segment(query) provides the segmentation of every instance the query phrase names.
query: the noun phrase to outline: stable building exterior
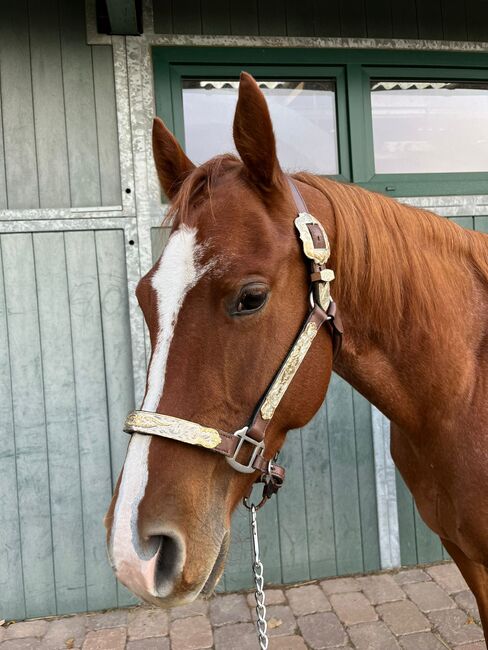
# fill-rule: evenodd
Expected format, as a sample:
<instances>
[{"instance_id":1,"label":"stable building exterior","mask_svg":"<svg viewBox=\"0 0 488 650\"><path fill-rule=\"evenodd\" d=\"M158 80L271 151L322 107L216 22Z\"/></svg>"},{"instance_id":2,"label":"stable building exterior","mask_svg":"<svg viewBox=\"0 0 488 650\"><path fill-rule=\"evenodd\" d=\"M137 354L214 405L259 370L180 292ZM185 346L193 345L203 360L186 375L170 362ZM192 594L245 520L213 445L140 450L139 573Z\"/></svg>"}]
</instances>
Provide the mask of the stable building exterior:
<instances>
[{"instance_id":1,"label":"stable building exterior","mask_svg":"<svg viewBox=\"0 0 488 650\"><path fill-rule=\"evenodd\" d=\"M129 442L121 430L126 413L142 403L149 346L133 289L163 249L169 229L160 227L164 211L152 159L150 140L152 116L160 115L198 163L227 146L239 72L246 69L258 79L272 109L283 166L328 174L433 210L468 227L488 233L488 6L481 0L426 0L420 4L409 0L301 0L179 0L105 0L26 0L0 3L0 497L0 618L18 619L123 606L135 601L115 580L106 556L103 520ZM340 378L334 377L323 407L305 430L290 432L281 457L288 478L280 496L267 504L261 518L262 552L267 582L284 583L434 561L444 557L440 542L420 520L407 489L395 471L389 453L389 422ZM247 513L238 511L234 518L232 548L221 588L230 591L252 586Z\"/></svg>"}]
</instances>

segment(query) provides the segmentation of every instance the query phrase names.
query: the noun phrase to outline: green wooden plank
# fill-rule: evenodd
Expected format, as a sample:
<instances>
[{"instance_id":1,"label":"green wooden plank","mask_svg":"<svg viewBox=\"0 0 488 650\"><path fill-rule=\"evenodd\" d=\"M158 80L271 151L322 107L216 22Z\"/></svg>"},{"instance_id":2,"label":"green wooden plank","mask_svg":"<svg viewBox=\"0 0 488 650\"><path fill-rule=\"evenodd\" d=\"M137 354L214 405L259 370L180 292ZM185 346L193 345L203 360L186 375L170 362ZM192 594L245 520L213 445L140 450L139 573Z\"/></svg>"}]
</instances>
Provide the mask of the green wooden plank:
<instances>
[{"instance_id":1,"label":"green wooden plank","mask_svg":"<svg viewBox=\"0 0 488 650\"><path fill-rule=\"evenodd\" d=\"M258 0L257 6L258 8L258 30L260 35L267 36L286 36L286 17L284 9L283 0Z\"/></svg>"},{"instance_id":2,"label":"green wooden plank","mask_svg":"<svg viewBox=\"0 0 488 650\"><path fill-rule=\"evenodd\" d=\"M302 0L300 3L295 0L285 0L286 20L287 36L314 36L315 27L314 24L314 0Z\"/></svg>"},{"instance_id":3,"label":"green wooden plank","mask_svg":"<svg viewBox=\"0 0 488 650\"><path fill-rule=\"evenodd\" d=\"M42 361L49 456L49 474L51 498L51 508L57 613L62 614L87 610L87 605L84 560L83 527L76 406L73 360L63 233L38 233L34 235L34 251L37 279Z\"/></svg>"},{"instance_id":4,"label":"green wooden plank","mask_svg":"<svg viewBox=\"0 0 488 650\"><path fill-rule=\"evenodd\" d=\"M20 527L20 517L17 486L16 446L13 411L9 343L8 339L6 302L3 272L3 259L0 244L0 394L2 398L0 402L0 492L3 496L0 500L0 519L2 523L0 530L0 582L2 593L1 616L6 619L22 619L26 616L24 592Z\"/></svg>"},{"instance_id":5,"label":"green wooden plank","mask_svg":"<svg viewBox=\"0 0 488 650\"><path fill-rule=\"evenodd\" d=\"M340 0L329 0L327 3L322 0L315 0L314 12L315 34L317 36L330 37L336 37L341 36L340 11Z\"/></svg>"},{"instance_id":6,"label":"green wooden plank","mask_svg":"<svg viewBox=\"0 0 488 650\"><path fill-rule=\"evenodd\" d=\"M415 508L411 494L399 472L397 470L396 475L397 499L399 526L401 565L414 565L418 563L416 536L415 533L415 517L414 512Z\"/></svg>"},{"instance_id":7,"label":"green wooden plank","mask_svg":"<svg viewBox=\"0 0 488 650\"><path fill-rule=\"evenodd\" d=\"M258 22L257 3L254 1L245 3L240 0L229 0L231 32L232 35L258 35Z\"/></svg>"},{"instance_id":8,"label":"green wooden plank","mask_svg":"<svg viewBox=\"0 0 488 650\"><path fill-rule=\"evenodd\" d=\"M228 562L225 571L224 582L226 590L233 591L245 588L251 588L253 584L251 552L251 547L248 511L241 505L239 505L233 516L231 526L231 546L229 550ZM259 514L258 526L262 518Z\"/></svg>"},{"instance_id":9,"label":"green wooden plank","mask_svg":"<svg viewBox=\"0 0 488 650\"><path fill-rule=\"evenodd\" d=\"M178 34L202 34L202 21L200 3L193 0L179 0L176 2L172 3L172 15L173 33Z\"/></svg>"},{"instance_id":10,"label":"green wooden plank","mask_svg":"<svg viewBox=\"0 0 488 650\"><path fill-rule=\"evenodd\" d=\"M131 35L138 35L140 32L138 26L136 4L135 0L106 0L106 5L109 17L110 25L112 34Z\"/></svg>"},{"instance_id":11,"label":"green wooden plank","mask_svg":"<svg viewBox=\"0 0 488 650\"><path fill-rule=\"evenodd\" d=\"M418 26L418 30L419 38L424 39L443 39L442 15L441 0L429 0L429 2L416 2Z\"/></svg>"},{"instance_id":12,"label":"green wooden plank","mask_svg":"<svg viewBox=\"0 0 488 650\"><path fill-rule=\"evenodd\" d=\"M356 457L358 477L362 544L363 570L367 572L377 570L381 567L380 558L376 493L376 484L372 425L371 414L371 406L368 401L353 389L353 406L356 447Z\"/></svg>"},{"instance_id":13,"label":"green wooden plank","mask_svg":"<svg viewBox=\"0 0 488 650\"><path fill-rule=\"evenodd\" d=\"M230 18L229 5L227 0L201 0L201 10L202 32L204 34L212 35L215 34L222 35L230 33Z\"/></svg>"},{"instance_id":14,"label":"green wooden plank","mask_svg":"<svg viewBox=\"0 0 488 650\"><path fill-rule=\"evenodd\" d=\"M327 395L327 407L329 442L334 514L335 538L338 574L342 574L360 572L363 567L361 552L362 542L359 499L358 476L356 458L354 420L352 402L352 388L336 375L332 375Z\"/></svg>"},{"instance_id":15,"label":"green wooden plank","mask_svg":"<svg viewBox=\"0 0 488 650\"><path fill-rule=\"evenodd\" d=\"M32 97L29 38L26 0L19 0L19 2L6 2L0 4L0 67L3 134L8 204L10 209L33 208L39 207L39 190L38 185Z\"/></svg>"},{"instance_id":16,"label":"green wooden plank","mask_svg":"<svg viewBox=\"0 0 488 650\"><path fill-rule=\"evenodd\" d=\"M394 38L401 38L418 39L418 29L416 3L412 2L409 0L396 0L391 4L392 18L392 32Z\"/></svg>"},{"instance_id":17,"label":"green wooden plank","mask_svg":"<svg viewBox=\"0 0 488 650\"><path fill-rule=\"evenodd\" d=\"M29 0L29 12L32 76L32 83L34 108L40 207L45 208L70 207L70 194L66 131L65 124L63 87L57 0Z\"/></svg>"},{"instance_id":18,"label":"green wooden plank","mask_svg":"<svg viewBox=\"0 0 488 650\"><path fill-rule=\"evenodd\" d=\"M306 505L307 497L304 484L301 432L293 429L287 434L287 438L280 455L280 462L287 470L286 480L280 494L277 495L278 505L281 561L283 582L290 583L309 578L309 564Z\"/></svg>"},{"instance_id":19,"label":"green wooden plank","mask_svg":"<svg viewBox=\"0 0 488 650\"><path fill-rule=\"evenodd\" d=\"M28 233L2 236L2 250L5 278L8 332L11 362L12 391L17 463L17 482L26 607L26 617L35 617L51 614L57 610L54 585L53 546L51 526L51 502L43 384L43 365L41 355L35 268L33 256L32 236Z\"/></svg>"},{"instance_id":20,"label":"green wooden plank","mask_svg":"<svg viewBox=\"0 0 488 650\"><path fill-rule=\"evenodd\" d=\"M363 37L367 36L366 17L364 4L363 0L349 0L347 5L341 2L340 5L341 32L343 36L358 37Z\"/></svg>"},{"instance_id":21,"label":"green wooden plank","mask_svg":"<svg viewBox=\"0 0 488 650\"><path fill-rule=\"evenodd\" d=\"M103 338L109 421L112 480L112 490L123 466L128 442L128 438L123 434L122 429L126 414L134 408L134 390L128 300L124 234L123 230L95 232ZM118 605L127 605L136 603L137 599L118 582Z\"/></svg>"},{"instance_id":22,"label":"green wooden plank","mask_svg":"<svg viewBox=\"0 0 488 650\"><path fill-rule=\"evenodd\" d=\"M120 161L118 142L117 122L112 47L107 46L93 46L92 50L97 132L99 155L101 194L101 201L104 206L120 205L122 201L121 196Z\"/></svg>"},{"instance_id":23,"label":"green wooden plank","mask_svg":"<svg viewBox=\"0 0 488 650\"><path fill-rule=\"evenodd\" d=\"M69 0L60 4L61 43L63 80L65 95L65 113L67 133L71 199L73 207L101 206L101 191L93 76L92 52L91 47L86 45L84 5L76 0Z\"/></svg>"},{"instance_id":24,"label":"green wooden plank","mask_svg":"<svg viewBox=\"0 0 488 650\"><path fill-rule=\"evenodd\" d=\"M365 4L367 31L368 37L377 38L391 38L393 35L391 0L366 0Z\"/></svg>"},{"instance_id":25,"label":"green wooden plank","mask_svg":"<svg viewBox=\"0 0 488 650\"><path fill-rule=\"evenodd\" d=\"M166 0L153 0L153 14L154 32L157 34L173 34L173 14L172 7L173 3Z\"/></svg>"},{"instance_id":26,"label":"green wooden plank","mask_svg":"<svg viewBox=\"0 0 488 650\"><path fill-rule=\"evenodd\" d=\"M266 506L259 518L260 546L262 560L265 567L265 580L267 584L281 584L283 581L282 575L280 545L280 536L279 531L280 527L277 498L274 498L266 503ZM262 496L262 488L260 485L255 491L256 499Z\"/></svg>"},{"instance_id":27,"label":"green wooden plank","mask_svg":"<svg viewBox=\"0 0 488 650\"><path fill-rule=\"evenodd\" d=\"M416 508L415 511L415 523L417 550L418 563L429 563L438 561L443 559L442 552L442 547L440 538L429 529L420 516Z\"/></svg>"},{"instance_id":28,"label":"green wooden plank","mask_svg":"<svg viewBox=\"0 0 488 650\"><path fill-rule=\"evenodd\" d=\"M87 231L65 233L65 238L74 362L81 467L87 595L88 608L92 610L116 606L117 600L115 580L107 559L103 518L112 495L112 486L106 382L98 280L94 233Z\"/></svg>"},{"instance_id":29,"label":"green wooden plank","mask_svg":"<svg viewBox=\"0 0 488 650\"><path fill-rule=\"evenodd\" d=\"M488 216L475 216L474 219L474 228L476 231L484 233L488 233Z\"/></svg>"},{"instance_id":30,"label":"green wooden plank","mask_svg":"<svg viewBox=\"0 0 488 650\"><path fill-rule=\"evenodd\" d=\"M457 40L464 41L468 40L467 35L466 12L465 3L457 0L441 0L443 31L444 38L447 40Z\"/></svg>"},{"instance_id":31,"label":"green wooden plank","mask_svg":"<svg viewBox=\"0 0 488 650\"><path fill-rule=\"evenodd\" d=\"M151 228L150 235L151 239L151 243L152 259L154 265L161 255L164 248L169 238L171 227L159 227L157 228Z\"/></svg>"},{"instance_id":32,"label":"green wooden plank","mask_svg":"<svg viewBox=\"0 0 488 650\"><path fill-rule=\"evenodd\" d=\"M465 216L461 217L453 217L449 220L465 228L472 230L474 229L474 221L473 217L468 216Z\"/></svg>"},{"instance_id":33,"label":"green wooden plank","mask_svg":"<svg viewBox=\"0 0 488 650\"><path fill-rule=\"evenodd\" d=\"M337 570L334 531L334 514L330 470L329 447L327 424L327 409L324 403L314 418L302 431L302 436L307 519L306 524L309 543L309 565L311 579L337 575Z\"/></svg>"}]
</instances>

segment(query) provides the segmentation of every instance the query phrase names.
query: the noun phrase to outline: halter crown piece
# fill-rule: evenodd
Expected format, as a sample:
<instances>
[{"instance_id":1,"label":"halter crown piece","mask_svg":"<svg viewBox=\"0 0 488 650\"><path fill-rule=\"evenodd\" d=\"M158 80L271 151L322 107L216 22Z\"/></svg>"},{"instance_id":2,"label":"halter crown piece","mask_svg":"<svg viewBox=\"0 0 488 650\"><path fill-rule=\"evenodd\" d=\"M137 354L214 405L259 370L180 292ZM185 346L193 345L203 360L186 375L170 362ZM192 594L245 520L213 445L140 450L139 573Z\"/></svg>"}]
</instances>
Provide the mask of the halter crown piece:
<instances>
[{"instance_id":1,"label":"halter crown piece","mask_svg":"<svg viewBox=\"0 0 488 650\"><path fill-rule=\"evenodd\" d=\"M274 414L301 364L305 358L321 326L325 326L332 338L334 355L338 353L341 344L342 328L335 304L330 295L330 283L334 278L334 271L325 267L330 255L330 245L326 232L318 220L308 213L306 205L298 189L291 178L287 178L298 212L295 224L309 268L310 278L310 311L287 355L262 398L258 403L248 425L234 433L230 433L171 416L151 412L136 410L128 414L123 430L129 434L138 433L172 439L187 444L199 446L224 455L228 463L236 470L243 473L260 472L256 482L264 483L263 497L260 506L282 486L286 471L272 460L265 458L265 434ZM242 462L244 454L247 454L247 462Z\"/></svg>"}]
</instances>

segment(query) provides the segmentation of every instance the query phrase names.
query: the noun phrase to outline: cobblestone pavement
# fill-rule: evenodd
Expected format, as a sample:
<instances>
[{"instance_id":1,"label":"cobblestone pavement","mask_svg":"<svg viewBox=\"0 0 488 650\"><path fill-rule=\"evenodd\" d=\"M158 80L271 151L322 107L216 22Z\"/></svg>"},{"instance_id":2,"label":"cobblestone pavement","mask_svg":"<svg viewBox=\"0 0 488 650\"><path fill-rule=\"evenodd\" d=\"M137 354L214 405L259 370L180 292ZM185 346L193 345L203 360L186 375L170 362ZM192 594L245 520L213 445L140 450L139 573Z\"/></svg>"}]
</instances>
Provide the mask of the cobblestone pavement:
<instances>
[{"instance_id":1,"label":"cobblestone pavement","mask_svg":"<svg viewBox=\"0 0 488 650\"><path fill-rule=\"evenodd\" d=\"M486 650L475 600L456 567L451 562L424 567L372 575L329 579L282 588L269 588L267 594L270 650L293 650L337 648L355 648L359 650L443 650L447 649ZM58 618L32 620L0 627L0 650L64 650L72 648L87 650L253 650L258 648L253 621L254 594L227 594L168 611L140 607Z\"/></svg>"}]
</instances>

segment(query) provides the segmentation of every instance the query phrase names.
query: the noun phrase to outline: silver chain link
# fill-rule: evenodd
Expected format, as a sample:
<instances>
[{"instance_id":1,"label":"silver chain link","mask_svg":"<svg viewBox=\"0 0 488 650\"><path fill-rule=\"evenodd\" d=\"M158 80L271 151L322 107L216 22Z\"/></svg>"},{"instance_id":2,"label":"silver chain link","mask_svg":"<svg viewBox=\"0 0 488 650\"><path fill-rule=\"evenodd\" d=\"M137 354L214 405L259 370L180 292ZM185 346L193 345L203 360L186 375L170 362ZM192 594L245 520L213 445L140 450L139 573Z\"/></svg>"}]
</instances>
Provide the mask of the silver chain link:
<instances>
[{"instance_id":1,"label":"silver chain link","mask_svg":"<svg viewBox=\"0 0 488 650\"><path fill-rule=\"evenodd\" d=\"M266 610L265 601L263 566L260 557L258 534L256 511L256 506L250 505L250 520L252 544L253 564L253 571L256 590L255 589L256 609L257 619L256 624L260 650L268 650L269 639L267 633Z\"/></svg>"}]
</instances>

